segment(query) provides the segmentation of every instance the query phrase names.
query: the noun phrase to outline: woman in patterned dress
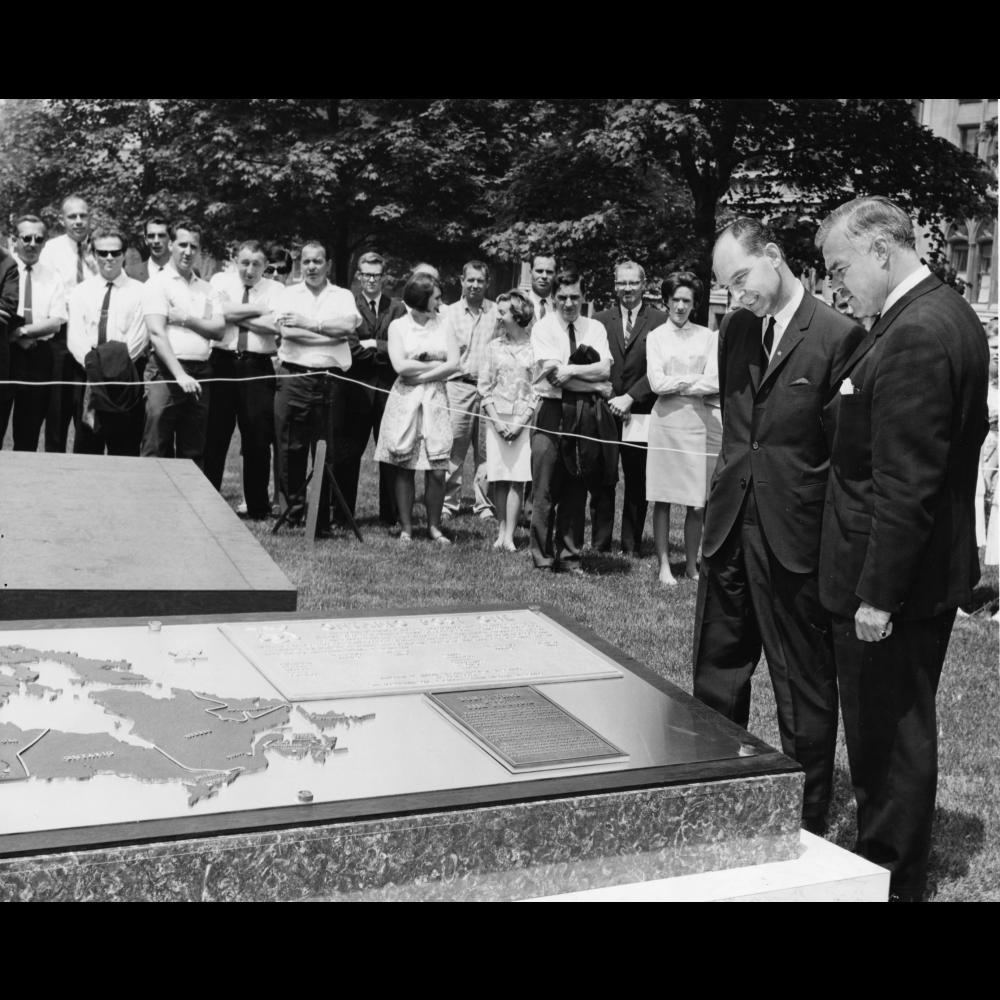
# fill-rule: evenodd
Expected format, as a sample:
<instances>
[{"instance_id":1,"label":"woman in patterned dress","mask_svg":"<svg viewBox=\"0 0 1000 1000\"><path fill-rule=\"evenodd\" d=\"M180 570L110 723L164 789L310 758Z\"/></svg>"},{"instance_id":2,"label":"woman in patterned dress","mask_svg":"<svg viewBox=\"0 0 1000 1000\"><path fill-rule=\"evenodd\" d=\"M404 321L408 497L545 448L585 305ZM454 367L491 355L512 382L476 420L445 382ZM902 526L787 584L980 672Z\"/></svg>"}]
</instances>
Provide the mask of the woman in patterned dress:
<instances>
[{"instance_id":1,"label":"woman in patterned dress","mask_svg":"<svg viewBox=\"0 0 1000 1000\"><path fill-rule=\"evenodd\" d=\"M393 321L388 328L388 355L398 376L388 396L374 459L396 466L395 494L401 527L400 543L412 542L412 515L415 496L415 470L425 470L425 501L430 539L444 545L451 544L440 528L446 474L452 445L452 432L444 380L458 369L459 347L451 328L438 314L441 292L438 280L427 274L417 274L404 287L403 300L411 312Z\"/></svg>"},{"instance_id":2,"label":"woman in patterned dress","mask_svg":"<svg viewBox=\"0 0 1000 1000\"><path fill-rule=\"evenodd\" d=\"M698 573L697 557L702 532L704 507L714 458L709 458L709 451L718 452L717 407L719 389L717 359L718 332L689 322L690 315L702 293L702 282L691 272L673 272L663 282L664 301L669 313L667 322L647 334L647 372L652 390L659 395L650 417L647 462L647 499L654 501L654 539L659 561L659 582L670 586L676 583L667 561L670 503L682 504L687 508L684 527L686 565L685 576L694 580Z\"/></svg>"},{"instance_id":3,"label":"woman in patterned dress","mask_svg":"<svg viewBox=\"0 0 1000 1000\"><path fill-rule=\"evenodd\" d=\"M533 356L528 331L534 316L534 305L521 291L515 289L497 296L498 325L503 333L488 343L484 367L479 376L478 391L482 399L482 410L490 420L487 424L486 457L487 476L494 489L494 499L499 521L498 537L492 547L505 551L516 551L513 538L523 500L525 484L531 481L529 427L537 400L531 383Z\"/></svg>"}]
</instances>

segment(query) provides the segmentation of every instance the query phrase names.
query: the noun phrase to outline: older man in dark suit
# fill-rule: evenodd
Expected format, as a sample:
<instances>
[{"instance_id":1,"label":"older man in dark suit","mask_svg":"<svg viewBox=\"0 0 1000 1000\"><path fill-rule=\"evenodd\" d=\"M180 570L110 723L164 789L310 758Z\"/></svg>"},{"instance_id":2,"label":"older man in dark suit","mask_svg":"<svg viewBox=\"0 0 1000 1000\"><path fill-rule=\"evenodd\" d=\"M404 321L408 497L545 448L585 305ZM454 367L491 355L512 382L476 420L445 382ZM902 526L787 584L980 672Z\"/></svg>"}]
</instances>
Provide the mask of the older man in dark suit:
<instances>
[{"instance_id":1,"label":"older man in dark suit","mask_svg":"<svg viewBox=\"0 0 1000 1000\"><path fill-rule=\"evenodd\" d=\"M634 416L649 415L657 395L651 391L646 371L646 337L649 332L666 321L666 314L648 304L643 297L646 280L644 269L632 260L616 265L614 278L618 305L595 316L606 328L612 359L611 380L614 394L607 405L615 416L620 441L624 423ZM621 534L621 550L626 555L639 556L647 509L645 486L646 446L635 442L619 448L624 484L624 495ZM591 494L591 515L593 547L599 551L610 551L612 539L616 485L612 484Z\"/></svg>"},{"instance_id":2,"label":"older man in dark suit","mask_svg":"<svg viewBox=\"0 0 1000 1000\"><path fill-rule=\"evenodd\" d=\"M352 360L349 378L354 381L345 383L347 422L344 432L344 456L334 465L334 473L352 515L356 507L361 458L371 437L377 442L388 393L397 377L387 355L387 334L389 323L406 314L404 303L383 293L386 278L384 257L369 251L359 258L356 277L360 287L354 298L363 322L349 338ZM379 519L392 526L396 520L393 492L394 469L380 462L379 475Z\"/></svg>"},{"instance_id":3,"label":"older man in dark suit","mask_svg":"<svg viewBox=\"0 0 1000 1000\"><path fill-rule=\"evenodd\" d=\"M839 207L823 222L815 238L835 287L846 288L854 314L877 317L863 341L852 353L826 415L832 430L832 464L820 559L820 597L834 617L834 643L849 760L858 808L858 854L889 869L891 898L919 901L925 893L937 775L936 691L958 605L967 602L980 575L975 533L974 497L980 447L987 431L988 348L977 316L963 298L932 275L917 255L910 217L887 198L865 196Z\"/></svg>"},{"instance_id":4,"label":"older man in dark suit","mask_svg":"<svg viewBox=\"0 0 1000 1000\"><path fill-rule=\"evenodd\" d=\"M707 502L694 643L694 694L701 700L745 728L749 720L751 679L763 646L775 694L782 749L805 768L803 826L816 834L824 831L831 796L838 707L829 618L819 602L817 578L821 520L829 466L829 450L821 419L822 409L836 389L844 363L866 331L806 292L789 268L773 234L755 219L739 218L722 232L714 248L713 265L717 279L731 291L739 307L724 318L719 337L719 375L723 428L722 447Z\"/></svg>"}]
</instances>

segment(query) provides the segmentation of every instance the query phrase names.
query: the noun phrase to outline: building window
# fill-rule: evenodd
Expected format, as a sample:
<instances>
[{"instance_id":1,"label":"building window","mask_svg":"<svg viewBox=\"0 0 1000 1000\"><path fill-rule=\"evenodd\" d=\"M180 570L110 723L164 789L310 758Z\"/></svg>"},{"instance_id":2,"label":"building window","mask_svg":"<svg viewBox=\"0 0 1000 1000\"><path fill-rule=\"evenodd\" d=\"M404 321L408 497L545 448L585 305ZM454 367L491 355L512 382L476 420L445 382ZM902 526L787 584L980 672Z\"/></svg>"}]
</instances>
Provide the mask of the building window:
<instances>
[{"instance_id":1,"label":"building window","mask_svg":"<svg viewBox=\"0 0 1000 1000\"><path fill-rule=\"evenodd\" d=\"M968 263L969 246L966 240L956 240L950 244L950 253L949 262L958 274L964 278Z\"/></svg>"},{"instance_id":2,"label":"building window","mask_svg":"<svg viewBox=\"0 0 1000 1000\"><path fill-rule=\"evenodd\" d=\"M979 125L965 125L959 127L959 145L961 149L973 155L978 155L978 141Z\"/></svg>"},{"instance_id":3,"label":"building window","mask_svg":"<svg viewBox=\"0 0 1000 1000\"><path fill-rule=\"evenodd\" d=\"M993 249L993 240L991 238L980 241L978 246L977 279L976 283L977 289L976 301L981 304L990 302L991 276Z\"/></svg>"}]
</instances>

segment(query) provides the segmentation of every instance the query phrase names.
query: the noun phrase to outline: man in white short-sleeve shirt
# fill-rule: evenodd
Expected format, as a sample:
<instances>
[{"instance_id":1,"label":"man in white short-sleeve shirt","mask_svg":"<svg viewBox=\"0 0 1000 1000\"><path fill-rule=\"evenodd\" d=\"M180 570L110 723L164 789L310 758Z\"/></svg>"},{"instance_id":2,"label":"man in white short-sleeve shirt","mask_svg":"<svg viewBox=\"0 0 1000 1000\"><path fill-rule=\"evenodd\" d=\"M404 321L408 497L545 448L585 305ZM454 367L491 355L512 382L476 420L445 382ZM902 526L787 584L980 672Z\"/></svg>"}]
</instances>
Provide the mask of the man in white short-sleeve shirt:
<instances>
[{"instance_id":1,"label":"man in white short-sleeve shirt","mask_svg":"<svg viewBox=\"0 0 1000 1000\"><path fill-rule=\"evenodd\" d=\"M221 340L226 329L222 302L209 284L194 273L194 264L200 251L201 233L197 224L179 221L170 231L171 263L157 276L144 284L143 299L144 314L154 354L146 373L146 415L141 454L145 456L191 458L202 468L206 438L210 387L198 381L211 376L210 351L212 342Z\"/></svg>"},{"instance_id":2,"label":"man in white short-sleeve shirt","mask_svg":"<svg viewBox=\"0 0 1000 1000\"><path fill-rule=\"evenodd\" d=\"M247 518L260 521L270 515L269 485L274 424L275 383L273 361L276 351L277 328L273 321L273 308L285 286L263 276L267 263L267 253L259 241L249 240L239 244L234 257L235 269L216 273L209 282L222 300L226 325L224 336L212 349L213 378L233 381L214 381L210 401L205 464L206 475L217 490L221 490L227 455L235 426L240 428L244 496L247 504Z\"/></svg>"},{"instance_id":3,"label":"man in white short-sleeve shirt","mask_svg":"<svg viewBox=\"0 0 1000 1000\"><path fill-rule=\"evenodd\" d=\"M282 334L278 354L278 380L274 408L280 490L293 509L290 520L301 520L307 459L311 446L321 438L327 441L327 463L332 467L336 462L337 442L345 421L345 384L333 376L348 371L352 362L349 338L362 320L351 292L328 281L329 265L325 246L315 240L304 244L301 254L302 282L282 289L274 305L275 320ZM317 518L317 537L330 534L330 502L328 481L324 474Z\"/></svg>"},{"instance_id":4,"label":"man in white short-sleeve shirt","mask_svg":"<svg viewBox=\"0 0 1000 1000\"><path fill-rule=\"evenodd\" d=\"M19 296L17 314L10 320L10 378L16 382L43 383L51 381L53 376L53 339L66 320L65 286L58 273L40 262L40 253L46 237L46 226L41 218L25 214L16 220L12 246L19 273ZM46 418L50 400L49 385L16 385L4 397L0 413L0 442L5 434L13 405L13 443L15 451L36 451L43 422Z\"/></svg>"},{"instance_id":5,"label":"man in white short-sleeve shirt","mask_svg":"<svg viewBox=\"0 0 1000 1000\"><path fill-rule=\"evenodd\" d=\"M581 278L574 269L564 269L554 278L556 310L533 325L531 339L536 369L535 389L540 398L531 438L533 506L530 529L531 552L536 568L578 572L584 528L587 487L583 478L570 472L562 458L559 432L564 429L562 398L564 389L586 394L610 395L611 355L605 328L600 322L579 315L583 298ZM600 360L589 364L570 363L569 358L577 348L589 344L596 352ZM558 552L553 535L554 528L558 536Z\"/></svg>"},{"instance_id":6,"label":"man in white short-sleeve shirt","mask_svg":"<svg viewBox=\"0 0 1000 1000\"><path fill-rule=\"evenodd\" d=\"M98 263L99 274L74 287L69 297L67 345L76 362L86 371L86 358L89 353L107 343L122 343L133 363L147 351L148 339L143 312L143 285L126 274L123 269L127 241L122 233L112 229L96 229L92 238L93 251ZM96 414L86 415L84 393L74 415L74 453L103 454L139 456L144 423L142 406L135 405L123 410L103 408ZM103 390L110 396L120 396L119 386ZM113 406L123 405L121 400L113 399Z\"/></svg>"}]
</instances>

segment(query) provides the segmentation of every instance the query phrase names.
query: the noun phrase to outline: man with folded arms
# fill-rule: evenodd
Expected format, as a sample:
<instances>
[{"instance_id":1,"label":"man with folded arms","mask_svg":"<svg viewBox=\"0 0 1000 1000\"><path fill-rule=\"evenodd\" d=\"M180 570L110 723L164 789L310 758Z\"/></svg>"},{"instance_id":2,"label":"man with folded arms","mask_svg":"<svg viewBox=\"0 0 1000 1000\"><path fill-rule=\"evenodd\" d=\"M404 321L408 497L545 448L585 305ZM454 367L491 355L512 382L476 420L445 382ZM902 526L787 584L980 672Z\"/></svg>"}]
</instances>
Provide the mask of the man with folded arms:
<instances>
[{"instance_id":1,"label":"man with folded arms","mask_svg":"<svg viewBox=\"0 0 1000 1000\"><path fill-rule=\"evenodd\" d=\"M335 465L345 422L345 384L335 376L348 371L352 363L349 338L362 321L351 292L328 281L329 265L325 245L312 239L301 248L302 283L284 287L274 303L275 321L282 335L278 353L278 383L275 399L275 426L281 491L290 505L303 490L309 451L320 439L327 442L327 463ZM330 498L327 477L318 469L322 482L317 519L317 536L330 534Z\"/></svg>"},{"instance_id":2,"label":"man with folded arms","mask_svg":"<svg viewBox=\"0 0 1000 1000\"><path fill-rule=\"evenodd\" d=\"M209 405L205 473L217 490L221 490L227 456L235 425L240 426L243 490L249 520L263 520L271 514L269 487L272 443L274 439L274 407L275 383L273 361L275 355L277 329L273 322L273 307L285 286L263 276L267 265L267 257L261 242L251 240L241 243L235 252L235 269L215 274L209 282L221 301L226 325L222 339L212 347L211 358L213 381Z\"/></svg>"},{"instance_id":3,"label":"man with folded arms","mask_svg":"<svg viewBox=\"0 0 1000 1000\"><path fill-rule=\"evenodd\" d=\"M92 244L100 273L76 286L70 294L67 345L76 362L86 371L86 358L91 351L107 343L120 343L133 363L143 355L148 345L148 336L143 315L143 284L125 274L123 268L126 245L124 236L115 229L98 229L93 233ZM144 424L142 407L137 404L122 412L103 409L88 416L85 391L75 415L74 453L119 455L138 456ZM119 395L117 387L109 391Z\"/></svg>"},{"instance_id":4,"label":"man with folded arms","mask_svg":"<svg viewBox=\"0 0 1000 1000\"><path fill-rule=\"evenodd\" d=\"M179 222L170 231L171 262L161 273L146 283L143 292L143 308L154 354L146 373L146 414L141 454L145 456L190 458L203 468L207 428L210 387L198 381L211 376L210 353L212 343L222 339L225 327L222 303L210 285L195 274L194 267L201 245L201 229L192 222Z\"/></svg>"}]
</instances>

